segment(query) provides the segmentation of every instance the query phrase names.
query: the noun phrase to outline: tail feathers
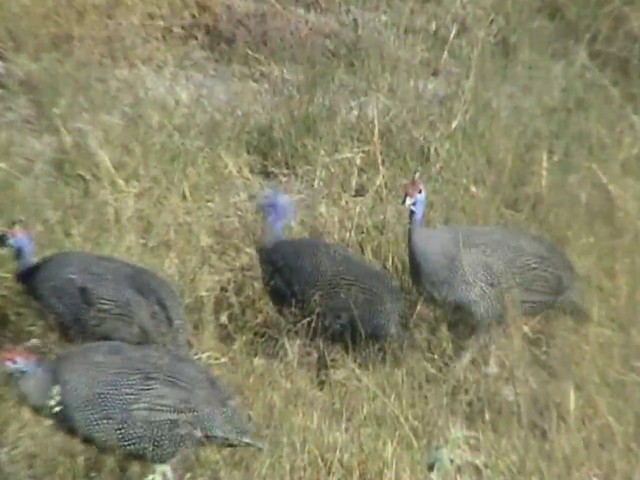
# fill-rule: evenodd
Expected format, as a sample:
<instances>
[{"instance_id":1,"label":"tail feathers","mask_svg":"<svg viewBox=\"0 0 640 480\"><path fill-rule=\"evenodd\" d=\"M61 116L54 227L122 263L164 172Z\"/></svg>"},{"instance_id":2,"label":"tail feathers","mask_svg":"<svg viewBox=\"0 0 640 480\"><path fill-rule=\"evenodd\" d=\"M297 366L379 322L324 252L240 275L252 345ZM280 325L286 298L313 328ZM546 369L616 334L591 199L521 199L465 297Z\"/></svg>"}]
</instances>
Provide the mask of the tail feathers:
<instances>
[{"instance_id":1,"label":"tail feathers","mask_svg":"<svg viewBox=\"0 0 640 480\"><path fill-rule=\"evenodd\" d=\"M261 441L250 438L243 438L239 440L235 443L239 446L256 448L259 450L265 450L265 444Z\"/></svg>"},{"instance_id":2,"label":"tail feathers","mask_svg":"<svg viewBox=\"0 0 640 480\"><path fill-rule=\"evenodd\" d=\"M562 309L578 323L582 324L591 321L592 317L587 300L583 291L580 287L576 286L570 290L562 297L560 302Z\"/></svg>"},{"instance_id":3,"label":"tail feathers","mask_svg":"<svg viewBox=\"0 0 640 480\"><path fill-rule=\"evenodd\" d=\"M581 323L587 323L592 320L592 316L590 312L585 305L576 304L574 303L567 309L568 313L576 322Z\"/></svg>"},{"instance_id":4,"label":"tail feathers","mask_svg":"<svg viewBox=\"0 0 640 480\"><path fill-rule=\"evenodd\" d=\"M229 437L227 438L216 438L217 443L225 446L229 448L248 447L252 447L261 450L265 450L265 444L262 442L254 439L250 437Z\"/></svg>"}]
</instances>

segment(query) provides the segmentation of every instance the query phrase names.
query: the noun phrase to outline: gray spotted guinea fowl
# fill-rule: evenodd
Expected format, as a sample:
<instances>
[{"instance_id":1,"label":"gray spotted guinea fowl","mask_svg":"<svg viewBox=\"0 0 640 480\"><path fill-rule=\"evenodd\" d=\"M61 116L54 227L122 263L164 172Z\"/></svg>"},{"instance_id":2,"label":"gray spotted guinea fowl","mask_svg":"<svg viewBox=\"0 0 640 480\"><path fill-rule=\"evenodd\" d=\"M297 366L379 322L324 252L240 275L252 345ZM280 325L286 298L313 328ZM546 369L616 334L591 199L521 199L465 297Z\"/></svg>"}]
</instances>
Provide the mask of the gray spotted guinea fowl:
<instances>
[{"instance_id":1,"label":"gray spotted guinea fowl","mask_svg":"<svg viewBox=\"0 0 640 480\"><path fill-rule=\"evenodd\" d=\"M16 278L30 296L50 315L54 318L63 336L72 341L119 340L134 344L144 344L157 343L171 348L188 349L189 343L182 302L178 294L170 283L151 270L114 257L79 251L67 251L56 253L35 261L35 244L28 232L19 228L13 228L0 236L0 245L13 250L17 263Z\"/></svg>"},{"instance_id":2,"label":"gray spotted guinea fowl","mask_svg":"<svg viewBox=\"0 0 640 480\"><path fill-rule=\"evenodd\" d=\"M427 200L426 190L417 173L411 182L407 182L403 203L410 211L410 221L408 233L408 245L411 277L415 286L428 299L448 308L461 312L475 330L485 331L492 323L505 321L506 317L506 297L513 299L521 314L532 317L550 309L563 310L582 321L589 318L578 277L571 262L563 252L547 239L517 230L494 226L443 226L432 228L422 226Z\"/></svg>"},{"instance_id":3,"label":"gray spotted guinea fowl","mask_svg":"<svg viewBox=\"0 0 640 480\"><path fill-rule=\"evenodd\" d=\"M404 334L399 319L402 306L402 293L398 284L389 272L362 259L341 246L329 243L320 239L302 238L289 239L284 237L283 230L295 218L295 210L291 198L276 189L270 189L259 199L258 206L265 218L265 237L258 247L263 283L273 304L280 310L288 309L297 311L303 318L315 318L312 334L346 346L353 346L363 344L380 345L389 340L402 338Z\"/></svg>"},{"instance_id":4,"label":"gray spotted guinea fowl","mask_svg":"<svg viewBox=\"0 0 640 480\"><path fill-rule=\"evenodd\" d=\"M21 399L39 413L54 419L59 427L104 451L116 452L132 458L145 460L156 467L147 479L173 478L174 465L186 449L211 444L228 447L252 446L262 449L262 445L251 438L253 428L247 416L241 415L230 394L216 378L188 355L156 345L135 345L115 341L90 342L73 347L53 358L42 358L21 347L6 347L0 354L1 366L14 378Z\"/></svg>"}]
</instances>

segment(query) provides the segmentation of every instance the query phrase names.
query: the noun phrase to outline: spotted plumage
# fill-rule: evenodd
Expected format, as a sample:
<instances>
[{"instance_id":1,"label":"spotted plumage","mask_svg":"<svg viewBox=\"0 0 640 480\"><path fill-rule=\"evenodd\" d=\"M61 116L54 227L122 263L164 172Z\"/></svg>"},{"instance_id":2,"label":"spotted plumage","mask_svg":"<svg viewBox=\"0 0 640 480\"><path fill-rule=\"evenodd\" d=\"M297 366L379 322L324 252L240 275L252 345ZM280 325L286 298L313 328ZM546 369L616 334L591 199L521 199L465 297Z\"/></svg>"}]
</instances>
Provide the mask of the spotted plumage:
<instances>
[{"instance_id":1,"label":"spotted plumage","mask_svg":"<svg viewBox=\"0 0 640 480\"><path fill-rule=\"evenodd\" d=\"M475 328L484 329L493 323L504 321L506 317L506 299L512 299L522 315L537 315L550 309L564 310L580 319L588 318L585 301L578 277L571 262L561 250L547 239L518 230L495 226L443 226L431 228L421 226L427 202L426 188L417 176L406 185L403 203L410 209L410 222L408 232L408 247L411 277L416 288L430 300L450 309L458 309Z\"/></svg>"},{"instance_id":2,"label":"spotted plumage","mask_svg":"<svg viewBox=\"0 0 640 480\"><path fill-rule=\"evenodd\" d=\"M247 417L241 415L230 394L220 382L201 365L187 355L155 345L133 345L122 342L107 341L89 343L74 347L51 359L42 359L23 349L10 347L0 353L0 361L5 369L14 375L21 397L33 408L54 418L60 426L102 449L116 451L157 464L166 464L176 457L182 450L210 443L228 447L262 446L251 438L253 429Z\"/></svg>"},{"instance_id":3,"label":"spotted plumage","mask_svg":"<svg viewBox=\"0 0 640 480\"><path fill-rule=\"evenodd\" d=\"M79 251L64 251L47 256L38 261L34 261L35 245L30 235L22 229L15 228L1 235L0 244L13 250L17 263L16 278L31 298L35 300L54 321L64 336L71 341L119 340L135 344L157 343L168 347L187 348L189 343L182 301L175 289L168 281L149 269L114 257Z\"/></svg>"},{"instance_id":4,"label":"spotted plumage","mask_svg":"<svg viewBox=\"0 0 640 480\"><path fill-rule=\"evenodd\" d=\"M284 237L283 230L293 219L295 210L291 199L283 193L273 189L266 192L257 204L265 218L265 237L257 249L261 268L263 283L274 305L282 310L296 311L300 318L314 318L312 334L341 344L356 345L364 342L377 344L398 338L402 333L399 316L402 308L402 293L398 284L390 273L340 246L320 239L308 238L289 239Z\"/></svg>"}]
</instances>

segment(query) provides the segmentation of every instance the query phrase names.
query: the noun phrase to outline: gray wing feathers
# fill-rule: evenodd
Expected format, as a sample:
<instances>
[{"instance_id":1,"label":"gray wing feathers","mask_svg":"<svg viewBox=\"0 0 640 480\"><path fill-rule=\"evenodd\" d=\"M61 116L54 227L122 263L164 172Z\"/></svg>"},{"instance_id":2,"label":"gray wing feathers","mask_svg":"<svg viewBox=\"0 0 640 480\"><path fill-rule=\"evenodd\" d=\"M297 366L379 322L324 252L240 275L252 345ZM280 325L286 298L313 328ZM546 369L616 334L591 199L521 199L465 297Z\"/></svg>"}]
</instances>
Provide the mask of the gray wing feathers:
<instances>
[{"instance_id":1,"label":"gray wing feathers","mask_svg":"<svg viewBox=\"0 0 640 480\"><path fill-rule=\"evenodd\" d=\"M389 273L367 262L341 247L318 240L303 238L279 241L268 247L259 250L264 282L275 305L281 307L295 307L301 310L304 316L317 315L321 333L337 339L341 336L351 337L351 335L381 339L399 329L396 305L400 305L402 294L400 288Z\"/></svg>"},{"instance_id":2,"label":"gray wing feathers","mask_svg":"<svg viewBox=\"0 0 640 480\"><path fill-rule=\"evenodd\" d=\"M434 298L465 305L482 324L489 317L503 318L504 314L504 302L507 295L520 305L521 312L527 315L537 315L548 308L558 306L578 281L572 265L563 252L546 239L521 232L497 227L442 227L437 229L420 228L410 233L410 243L412 268L417 271L416 279Z\"/></svg>"},{"instance_id":3,"label":"gray wing feathers","mask_svg":"<svg viewBox=\"0 0 640 480\"><path fill-rule=\"evenodd\" d=\"M190 358L151 345L135 346L117 342L100 342L87 344L58 357L57 375L62 391L66 421L80 435L105 448L118 448L134 455L143 456L154 461L167 461L182 447L210 441L224 443L240 442L249 436L250 428L239 415L228 392L205 369Z\"/></svg>"},{"instance_id":4,"label":"gray wing feathers","mask_svg":"<svg viewBox=\"0 0 640 480\"><path fill-rule=\"evenodd\" d=\"M181 300L174 288L165 280L148 270L117 259L78 252L64 252L53 256L43 263L32 289L42 305L59 319L68 336L77 340L98 340L107 339L128 341L132 343L159 343L168 345L176 343L183 346L187 343L183 308Z\"/></svg>"}]
</instances>

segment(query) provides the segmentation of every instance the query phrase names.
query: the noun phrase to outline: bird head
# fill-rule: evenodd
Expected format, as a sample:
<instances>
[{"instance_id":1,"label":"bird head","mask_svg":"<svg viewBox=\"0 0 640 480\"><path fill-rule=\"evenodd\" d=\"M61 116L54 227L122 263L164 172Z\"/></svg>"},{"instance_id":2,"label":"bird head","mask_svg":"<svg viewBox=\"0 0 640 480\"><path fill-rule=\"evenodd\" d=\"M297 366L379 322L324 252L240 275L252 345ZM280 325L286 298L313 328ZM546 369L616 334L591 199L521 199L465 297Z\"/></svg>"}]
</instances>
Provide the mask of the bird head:
<instances>
[{"instance_id":1,"label":"bird head","mask_svg":"<svg viewBox=\"0 0 640 480\"><path fill-rule=\"evenodd\" d=\"M32 238L28 231L22 228L15 221L7 232L3 232L0 236L0 247L9 248L13 249L15 251L33 252L34 248L34 243Z\"/></svg>"},{"instance_id":2,"label":"bird head","mask_svg":"<svg viewBox=\"0 0 640 480\"><path fill-rule=\"evenodd\" d=\"M421 218L423 214L427 199L427 194L423 183L419 178L420 171L418 169L410 181L406 183L404 193L402 204L406 207L410 209L412 213Z\"/></svg>"},{"instance_id":3,"label":"bird head","mask_svg":"<svg viewBox=\"0 0 640 480\"><path fill-rule=\"evenodd\" d=\"M35 244L31 235L25 229L21 228L15 224L6 232L3 232L0 236L0 247L9 248L13 250L16 261L18 261L20 268L27 267L32 263L35 252Z\"/></svg>"},{"instance_id":4,"label":"bird head","mask_svg":"<svg viewBox=\"0 0 640 480\"><path fill-rule=\"evenodd\" d=\"M0 351L0 364L2 368L11 374L20 375L33 371L39 364L39 357L35 354L23 348L14 346L9 346Z\"/></svg>"},{"instance_id":5,"label":"bird head","mask_svg":"<svg viewBox=\"0 0 640 480\"><path fill-rule=\"evenodd\" d=\"M257 209L262 212L268 227L274 236L283 237L283 229L295 219L296 213L293 201L289 196L275 188L269 188L261 195L257 202Z\"/></svg>"}]
</instances>

